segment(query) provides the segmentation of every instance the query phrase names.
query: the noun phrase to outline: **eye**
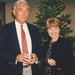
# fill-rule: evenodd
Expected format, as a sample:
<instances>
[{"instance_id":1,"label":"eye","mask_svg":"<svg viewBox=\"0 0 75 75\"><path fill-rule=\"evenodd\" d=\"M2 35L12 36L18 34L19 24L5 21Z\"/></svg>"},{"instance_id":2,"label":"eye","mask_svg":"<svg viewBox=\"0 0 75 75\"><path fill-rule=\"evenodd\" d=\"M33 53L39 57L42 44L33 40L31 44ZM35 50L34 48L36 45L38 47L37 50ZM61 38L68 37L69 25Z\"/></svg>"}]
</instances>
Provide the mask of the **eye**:
<instances>
[{"instance_id":1,"label":"eye","mask_svg":"<svg viewBox=\"0 0 75 75\"><path fill-rule=\"evenodd\" d=\"M19 8L18 10L19 12L23 12L23 9Z\"/></svg>"},{"instance_id":2,"label":"eye","mask_svg":"<svg viewBox=\"0 0 75 75\"><path fill-rule=\"evenodd\" d=\"M24 9L20 8L17 10L20 12L28 12L28 9Z\"/></svg>"}]
</instances>

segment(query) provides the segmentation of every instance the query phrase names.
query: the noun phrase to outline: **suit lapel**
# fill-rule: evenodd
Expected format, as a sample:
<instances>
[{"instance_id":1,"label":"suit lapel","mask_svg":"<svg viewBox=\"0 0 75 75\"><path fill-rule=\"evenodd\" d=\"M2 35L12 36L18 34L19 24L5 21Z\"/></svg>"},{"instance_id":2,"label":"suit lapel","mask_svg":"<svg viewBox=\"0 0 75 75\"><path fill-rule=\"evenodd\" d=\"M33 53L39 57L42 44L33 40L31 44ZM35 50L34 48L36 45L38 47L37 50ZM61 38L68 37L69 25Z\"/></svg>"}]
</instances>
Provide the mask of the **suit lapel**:
<instances>
[{"instance_id":1,"label":"suit lapel","mask_svg":"<svg viewBox=\"0 0 75 75\"><path fill-rule=\"evenodd\" d=\"M15 22L11 23L11 26L10 24L7 30L9 31L5 34L9 35L7 37L9 41L9 43L8 43L10 47L10 49L12 49L16 54L20 53L20 49L18 40L16 30L15 23L13 23Z\"/></svg>"}]
</instances>

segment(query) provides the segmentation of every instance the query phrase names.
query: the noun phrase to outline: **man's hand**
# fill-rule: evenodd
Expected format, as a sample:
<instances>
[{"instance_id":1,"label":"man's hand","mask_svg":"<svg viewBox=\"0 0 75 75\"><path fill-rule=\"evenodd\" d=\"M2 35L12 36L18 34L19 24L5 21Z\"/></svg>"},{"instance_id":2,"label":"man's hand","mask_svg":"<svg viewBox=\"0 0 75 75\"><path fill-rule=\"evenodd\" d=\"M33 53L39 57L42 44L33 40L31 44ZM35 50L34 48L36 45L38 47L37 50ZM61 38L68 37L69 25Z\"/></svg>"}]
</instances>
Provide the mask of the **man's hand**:
<instances>
[{"instance_id":1,"label":"man's hand","mask_svg":"<svg viewBox=\"0 0 75 75\"><path fill-rule=\"evenodd\" d=\"M29 58L29 54L19 54L18 56L17 54L16 61L21 62L25 64L29 64L30 59Z\"/></svg>"},{"instance_id":2,"label":"man's hand","mask_svg":"<svg viewBox=\"0 0 75 75\"><path fill-rule=\"evenodd\" d=\"M38 59L36 54L34 53L32 53L31 56L31 61L30 59L29 64L32 64L36 63L36 62Z\"/></svg>"}]
</instances>

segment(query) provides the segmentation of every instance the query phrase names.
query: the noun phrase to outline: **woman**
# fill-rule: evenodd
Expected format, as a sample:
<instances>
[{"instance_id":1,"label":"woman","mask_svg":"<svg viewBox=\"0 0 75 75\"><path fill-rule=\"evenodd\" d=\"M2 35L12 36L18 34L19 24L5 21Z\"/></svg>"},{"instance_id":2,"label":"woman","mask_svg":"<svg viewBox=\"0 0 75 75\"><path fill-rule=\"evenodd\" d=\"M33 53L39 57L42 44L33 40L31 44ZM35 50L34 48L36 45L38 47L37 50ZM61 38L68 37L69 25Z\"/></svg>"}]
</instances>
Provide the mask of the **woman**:
<instances>
[{"instance_id":1,"label":"woman","mask_svg":"<svg viewBox=\"0 0 75 75\"><path fill-rule=\"evenodd\" d=\"M49 18L46 23L46 27L47 31L48 34L50 39L45 43L43 44L44 58L45 58L44 62L45 60L44 65L44 74L47 75L72 75L72 72L73 68L72 70L73 66L73 56L72 49L73 49L72 45L68 39L62 38L60 36L60 29L61 21L59 19L55 18Z\"/></svg>"}]
</instances>

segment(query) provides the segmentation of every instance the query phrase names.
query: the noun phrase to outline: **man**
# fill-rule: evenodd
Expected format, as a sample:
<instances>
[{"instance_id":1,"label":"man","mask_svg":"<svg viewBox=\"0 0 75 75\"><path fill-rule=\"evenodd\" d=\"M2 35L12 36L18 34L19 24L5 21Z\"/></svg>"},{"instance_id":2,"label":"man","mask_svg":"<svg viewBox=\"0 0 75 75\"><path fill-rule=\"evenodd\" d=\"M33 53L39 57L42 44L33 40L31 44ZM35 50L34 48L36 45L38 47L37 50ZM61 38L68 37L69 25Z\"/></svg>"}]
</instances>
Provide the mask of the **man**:
<instances>
[{"instance_id":1,"label":"man","mask_svg":"<svg viewBox=\"0 0 75 75\"><path fill-rule=\"evenodd\" d=\"M0 58L3 62L4 60L6 64L3 64L7 67L3 69L5 69L6 70L5 75L40 75L38 73L37 62L38 61L40 54L41 56L40 51L41 53L40 49L41 45L40 36L37 28L34 26L28 23L27 22L28 15L29 11L29 6L27 2L28 1L22 0L17 0L14 4L13 8L13 12L12 12L15 19L15 21L11 23L1 26L0 31ZM20 40L22 39L21 32L21 25L23 28L23 32L25 33L26 37L26 45L23 46L26 46L27 45L28 52L26 53L22 51L23 49L22 42L23 42L25 41L23 40L24 41ZM24 38L25 40L25 37Z\"/></svg>"}]
</instances>

